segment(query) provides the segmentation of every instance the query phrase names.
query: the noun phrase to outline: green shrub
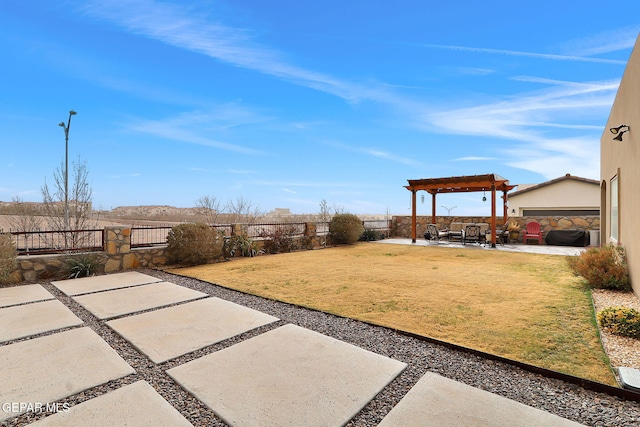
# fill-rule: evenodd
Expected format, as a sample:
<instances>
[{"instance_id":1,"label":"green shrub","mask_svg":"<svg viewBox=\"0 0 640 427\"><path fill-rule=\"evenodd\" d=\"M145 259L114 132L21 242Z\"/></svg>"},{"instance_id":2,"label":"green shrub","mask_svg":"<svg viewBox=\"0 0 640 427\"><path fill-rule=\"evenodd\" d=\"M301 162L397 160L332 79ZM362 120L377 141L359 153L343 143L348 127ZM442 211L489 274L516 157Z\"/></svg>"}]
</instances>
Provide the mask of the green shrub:
<instances>
[{"instance_id":1,"label":"green shrub","mask_svg":"<svg viewBox=\"0 0 640 427\"><path fill-rule=\"evenodd\" d=\"M185 223L173 227L169 232L167 238L167 258L170 263L189 265L197 265L211 262L221 257L223 253L223 237L213 228L203 223Z\"/></svg>"},{"instance_id":2,"label":"green shrub","mask_svg":"<svg viewBox=\"0 0 640 427\"><path fill-rule=\"evenodd\" d=\"M17 253L16 248L12 241L10 233L4 233L0 229L0 282L6 281L17 266Z\"/></svg>"},{"instance_id":3,"label":"green shrub","mask_svg":"<svg viewBox=\"0 0 640 427\"><path fill-rule=\"evenodd\" d=\"M63 261L62 268L63 276L68 279L73 279L83 277L89 277L101 272L104 266L104 259L100 254L90 253L82 253L70 256Z\"/></svg>"},{"instance_id":4,"label":"green shrub","mask_svg":"<svg viewBox=\"0 0 640 427\"><path fill-rule=\"evenodd\" d=\"M569 266L573 273L583 277L589 286L596 288L601 288L615 290L630 290L631 288L624 248L622 246L610 245L590 248L577 257L569 257L568 262Z\"/></svg>"},{"instance_id":5,"label":"green shrub","mask_svg":"<svg viewBox=\"0 0 640 427\"><path fill-rule=\"evenodd\" d=\"M365 229L363 233L361 235L359 239L361 241L375 241L383 239L384 237L382 233L376 230L370 229Z\"/></svg>"},{"instance_id":6,"label":"green shrub","mask_svg":"<svg viewBox=\"0 0 640 427\"><path fill-rule=\"evenodd\" d=\"M605 329L614 334L634 338L640 338L640 312L632 308L622 307L619 306L615 307L608 307L598 312L597 317L602 328Z\"/></svg>"},{"instance_id":7,"label":"green shrub","mask_svg":"<svg viewBox=\"0 0 640 427\"><path fill-rule=\"evenodd\" d=\"M297 237L298 231L296 227L292 225L278 226L273 232L262 231L259 236L264 239L263 244L263 251L270 254L275 253L280 253L289 252L300 249L301 244Z\"/></svg>"},{"instance_id":8,"label":"green shrub","mask_svg":"<svg viewBox=\"0 0 640 427\"><path fill-rule=\"evenodd\" d=\"M223 251L225 259L232 258L236 256L249 257L253 257L258 254L257 247L254 241L245 235L237 235L224 239Z\"/></svg>"},{"instance_id":9,"label":"green shrub","mask_svg":"<svg viewBox=\"0 0 640 427\"><path fill-rule=\"evenodd\" d=\"M329 225L329 236L333 244L352 244L358 241L359 237L363 234L364 228L361 220L356 215L350 214L335 214L333 217Z\"/></svg>"}]
</instances>

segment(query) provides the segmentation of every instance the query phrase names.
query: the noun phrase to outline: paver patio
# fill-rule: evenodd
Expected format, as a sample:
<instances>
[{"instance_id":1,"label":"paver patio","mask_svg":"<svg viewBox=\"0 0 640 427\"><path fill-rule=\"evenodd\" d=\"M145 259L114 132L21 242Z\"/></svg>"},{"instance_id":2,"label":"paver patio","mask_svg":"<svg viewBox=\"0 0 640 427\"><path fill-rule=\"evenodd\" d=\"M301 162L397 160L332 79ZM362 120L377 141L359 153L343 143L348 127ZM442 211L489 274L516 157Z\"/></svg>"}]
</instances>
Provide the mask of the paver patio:
<instances>
[{"instance_id":1,"label":"paver patio","mask_svg":"<svg viewBox=\"0 0 640 427\"><path fill-rule=\"evenodd\" d=\"M110 321L105 323L122 336L155 363L160 363L216 343L264 325L277 321L278 318L214 297L204 299Z\"/></svg>"},{"instance_id":2,"label":"paver patio","mask_svg":"<svg viewBox=\"0 0 640 427\"><path fill-rule=\"evenodd\" d=\"M0 343L7 341L25 337L68 327L81 325L84 322L58 300L51 300L16 306L0 308Z\"/></svg>"},{"instance_id":3,"label":"paver patio","mask_svg":"<svg viewBox=\"0 0 640 427\"><path fill-rule=\"evenodd\" d=\"M365 350L355 346L297 326L289 324L166 371L170 376L227 422L232 425L281 426L317 426L344 425L381 390L406 368L406 364Z\"/></svg>"},{"instance_id":4,"label":"paver patio","mask_svg":"<svg viewBox=\"0 0 640 427\"><path fill-rule=\"evenodd\" d=\"M505 426L533 427L546 426L562 427L581 426L579 424L552 414L477 388L428 372L418 382L392 410L387 415L378 427L414 426L435 427L456 427L465 426L482 427Z\"/></svg>"},{"instance_id":5,"label":"paver patio","mask_svg":"<svg viewBox=\"0 0 640 427\"><path fill-rule=\"evenodd\" d=\"M100 319L107 319L148 309L160 307L176 303L207 297L207 294L167 282L158 282L150 284L83 295L72 297L82 306Z\"/></svg>"},{"instance_id":6,"label":"paver patio","mask_svg":"<svg viewBox=\"0 0 640 427\"><path fill-rule=\"evenodd\" d=\"M34 284L30 285L18 286L4 288L0 288L0 307L5 307L13 305L31 302L54 299L55 297L40 285L38 284Z\"/></svg>"},{"instance_id":7,"label":"paver patio","mask_svg":"<svg viewBox=\"0 0 640 427\"><path fill-rule=\"evenodd\" d=\"M154 388L144 381L138 381L70 408L68 412L59 412L29 425L36 427L50 427L81 426L102 427L125 426L174 427L184 427L193 426L180 413L157 393Z\"/></svg>"},{"instance_id":8,"label":"paver patio","mask_svg":"<svg viewBox=\"0 0 640 427\"><path fill-rule=\"evenodd\" d=\"M88 277L50 282L68 296L72 296L94 292L128 287L152 283L161 281L162 280L142 273L132 271L107 275Z\"/></svg>"},{"instance_id":9,"label":"paver patio","mask_svg":"<svg viewBox=\"0 0 640 427\"><path fill-rule=\"evenodd\" d=\"M84 390L133 373L134 369L130 366L101 338L89 328L84 327L16 343L0 347L0 364L3 378L0 382L0 403L20 403L53 402ZM0 421L13 417L24 411L2 406L0 410Z\"/></svg>"}]
</instances>

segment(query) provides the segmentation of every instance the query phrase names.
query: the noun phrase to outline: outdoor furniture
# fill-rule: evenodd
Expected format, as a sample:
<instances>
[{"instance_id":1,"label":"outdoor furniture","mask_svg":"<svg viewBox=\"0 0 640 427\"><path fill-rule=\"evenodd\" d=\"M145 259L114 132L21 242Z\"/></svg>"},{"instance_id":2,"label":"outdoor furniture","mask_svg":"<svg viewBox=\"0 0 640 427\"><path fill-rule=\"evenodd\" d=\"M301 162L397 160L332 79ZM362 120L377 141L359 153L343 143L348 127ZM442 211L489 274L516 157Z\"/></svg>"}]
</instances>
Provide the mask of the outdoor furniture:
<instances>
[{"instance_id":1,"label":"outdoor furniture","mask_svg":"<svg viewBox=\"0 0 640 427\"><path fill-rule=\"evenodd\" d=\"M583 230L550 230L545 237L545 241L547 245L567 246L582 247L587 246L589 242L589 234Z\"/></svg>"},{"instance_id":2,"label":"outdoor furniture","mask_svg":"<svg viewBox=\"0 0 640 427\"><path fill-rule=\"evenodd\" d=\"M533 221L526 224L526 228L523 232L523 241L526 245L529 239L534 239L538 240L538 244L541 245L542 243L542 231L539 223L534 221Z\"/></svg>"},{"instance_id":3,"label":"outdoor furniture","mask_svg":"<svg viewBox=\"0 0 640 427\"><path fill-rule=\"evenodd\" d=\"M480 243L480 226L475 224L470 224L465 226L462 241L463 245L466 245L467 242L475 242Z\"/></svg>"},{"instance_id":4,"label":"outdoor furniture","mask_svg":"<svg viewBox=\"0 0 640 427\"><path fill-rule=\"evenodd\" d=\"M487 232L490 228L490 225L487 223L477 223L474 225L478 225L480 228L480 243L484 243Z\"/></svg>"},{"instance_id":5,"label":"outdoor furniture","mask_svg":"<svg viewBox=\"0 0 640 427\"><path fill-rule=\"evenodd\" d=\"M464 237L464 228L465 224L460 222L453 222L451 223L450 223L448 232L449 232L448 238L450 242L452 239L456 239L462 242Z\"/></svg>"},{"instance_id":6,"label":"outdoor furniture","mask_svg":"<svg viewBox=\"0 0 640 427\"><path fill-rule=\"evenodd\" d=\"M435 240L439 242L440 240L444 238L448 238L449 234L449 232L445 230L439 230L435 224L428 224L427 227L427 232L429 236L430 240Z\"/></svg>"},{"instance_id":7,"label":"outdoor furniture","mask_svg":"<svg viewBox=\"0 0 640 427\"><path fill-rule=\"evenodd\" d=\"M505 231L498 229L496 233L496 243L504 246L505 238ZM487 245L491 245L492 243L492 232L490 228L486 233L485 236L485 244Z\"/></svg>"}]
</instances>

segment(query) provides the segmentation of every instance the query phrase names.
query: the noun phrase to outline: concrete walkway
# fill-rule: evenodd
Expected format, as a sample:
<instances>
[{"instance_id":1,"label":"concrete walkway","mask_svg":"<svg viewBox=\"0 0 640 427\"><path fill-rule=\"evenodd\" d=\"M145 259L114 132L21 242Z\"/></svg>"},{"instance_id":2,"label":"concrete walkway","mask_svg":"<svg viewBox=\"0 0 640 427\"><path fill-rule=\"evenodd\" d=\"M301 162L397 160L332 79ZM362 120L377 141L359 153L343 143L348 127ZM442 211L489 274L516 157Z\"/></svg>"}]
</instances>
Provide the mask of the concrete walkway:
<instances>
[{"instance_id":1,"label":"concrete walkway","mask_svg":"<svg viewBox=\"0 0 640 427\"><path fill-rule=\"evenodd\" d=\"M439 242L433 241L427 241L425 238L419 239L413 244L409 238L392 238L377 241L374 243L385 244L395 244L419 246L429 246L445 248L459 248L495 251L518 252L540 254L574 256L579 255L587 249L586 247L556 246L532 244L497 244L494 249L488 245L482 245L475 243L470 243L465 245L457 241L453 242L443 241Z\"/></svg>"},{"instance_id":2,"label":"concrete walkway","mask_svg":"<svg viewBox=\"0 0 640 427\"><path fill-rule=\"evenodd\" d=\"M292 324L284 324L217 351L165 370L168 376L228 424L238 426L316 425L321 426L344 425L406 368L405 363ZM91 425L130 425L185 426L190 424L180 412L179 402L170 403L147 381L137 381L70 407L55 407L65 398L134 373L134 369L105 341L40 284L0 289L0 363L2 367L0 424L25 412L39 413L45 405L51 414L33 424L40 426ZM122 273L105 276L51 283L134 346L142 355L161 367L167 361L280 320L267 314L139 273ZM381 422L387 426L429 425L446 426L498 426L579 425L557 416L439 376L428 372Z\"/></svg>"}]
</instances>

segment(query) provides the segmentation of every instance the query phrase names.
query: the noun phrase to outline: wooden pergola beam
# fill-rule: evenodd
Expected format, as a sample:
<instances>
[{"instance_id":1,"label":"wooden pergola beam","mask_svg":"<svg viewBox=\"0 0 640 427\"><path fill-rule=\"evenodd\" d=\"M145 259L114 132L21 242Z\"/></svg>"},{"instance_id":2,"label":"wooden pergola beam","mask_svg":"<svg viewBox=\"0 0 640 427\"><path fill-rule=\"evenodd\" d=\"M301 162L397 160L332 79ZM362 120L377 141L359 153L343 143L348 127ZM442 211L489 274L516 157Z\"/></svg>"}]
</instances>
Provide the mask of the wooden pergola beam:
<instances>
[{"instance_id":1,"label":"wooden pergola beam","mask_svg":"<svg viewBox=\"0 0 640 427\"><path fill-rule=\"evenodd\" d=\"M503 219L505 224L507 221L508 210L507 205L507 192L514 188L514 185L510 185L508 180L496 174L487 174L483 175L478 175L408 180L408 185L404 187L412 192L412 242L415 243L417 235L417 218L416 195L417 191L425 191L432 195L432 223L436 223L436 194L468 192L491 191L492 206L491 211L492 247L495 247L496 241L496 211L495 207L496 199L496 191L503 191Z\"/></svg>"}]
</instances>

